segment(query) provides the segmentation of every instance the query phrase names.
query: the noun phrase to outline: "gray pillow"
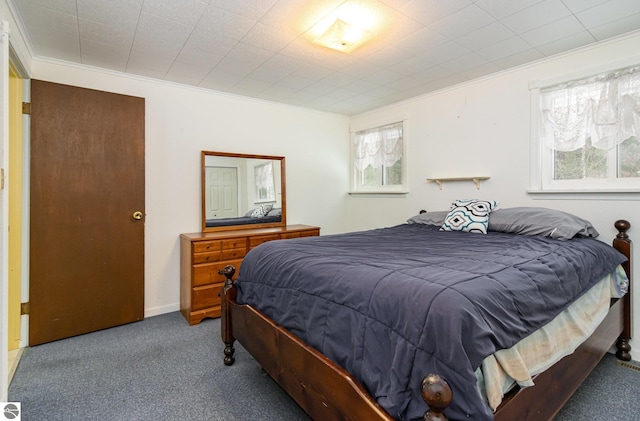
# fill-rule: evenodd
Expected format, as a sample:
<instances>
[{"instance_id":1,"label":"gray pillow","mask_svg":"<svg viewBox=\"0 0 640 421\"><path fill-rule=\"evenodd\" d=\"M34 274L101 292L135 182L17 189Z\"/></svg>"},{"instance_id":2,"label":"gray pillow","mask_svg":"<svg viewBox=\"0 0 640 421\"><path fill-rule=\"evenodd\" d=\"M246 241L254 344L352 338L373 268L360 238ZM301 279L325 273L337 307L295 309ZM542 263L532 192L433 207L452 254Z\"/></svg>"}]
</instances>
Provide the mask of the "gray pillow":
<instances>
[{"instance_id":1,"label":"gray pillow","mask_svg":"<svg viewBox=\"0 0 640 421\"><path fill-rule=\"evenodd\" d=\"M282 212L282 209L280 208L274 208L268 212L267 216L281 216Z\"/></svg>"},{"instance_id":2,"label":"gray pillow","mask_svg":"<svg viewBox=\"0 0 640 421\"><path fill-rule=\"evenodd\" d=\"M408 219L407 222L410 224L416 223L421 224L434 225L441 226L443 223L449 211L435 211L433 212L428 212L416 215Z\"/></svg>"},{"instance_id":3,"label":"gray pillow","mask_svg":"<svg viewBox=\"0 0 640 421\"><path fill-rule=\"evenodd\" d=\"M591 237L597 237L599 234L589 221L583 219L569 213L552 209L537 207L515 207L496 210L490 214L488 230L502 232L527 235L540 235L561 240L567 240L576 236Z\"/></svg>"}]
</instances>

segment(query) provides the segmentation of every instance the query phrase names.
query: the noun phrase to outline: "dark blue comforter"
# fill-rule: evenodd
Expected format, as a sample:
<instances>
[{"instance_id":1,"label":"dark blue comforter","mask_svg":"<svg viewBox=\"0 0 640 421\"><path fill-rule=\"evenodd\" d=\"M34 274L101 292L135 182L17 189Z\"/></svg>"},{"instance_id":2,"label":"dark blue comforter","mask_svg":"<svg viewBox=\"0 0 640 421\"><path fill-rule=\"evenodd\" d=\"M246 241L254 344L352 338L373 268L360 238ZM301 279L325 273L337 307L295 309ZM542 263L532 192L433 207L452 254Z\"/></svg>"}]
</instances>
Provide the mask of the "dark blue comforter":
<instances>
[{"instance_id":1,"label":"dark blue comforter","mask_svg":"<svg viewBox=\"0 0 640 421\"><path fill-rule=\"evenodd\" d=\"M357 379L389 414L399 419L419 419L427 408L419 393L420 380L430 372L444 375L453 389L453 401L446 413L452 420L488 420L494 417L479 393L474 372L485 357L500 349L507 348L546 323L625 259L622 254L600 240L581 238L561 242L548 238L490 232L486 235L461 232L440 232L437 227L419 224L408 224L387 228L346 234L268 242L250 251L243 261L237 282L239 302L250 304L343 367Z\"/></svg>"}]
</instances>

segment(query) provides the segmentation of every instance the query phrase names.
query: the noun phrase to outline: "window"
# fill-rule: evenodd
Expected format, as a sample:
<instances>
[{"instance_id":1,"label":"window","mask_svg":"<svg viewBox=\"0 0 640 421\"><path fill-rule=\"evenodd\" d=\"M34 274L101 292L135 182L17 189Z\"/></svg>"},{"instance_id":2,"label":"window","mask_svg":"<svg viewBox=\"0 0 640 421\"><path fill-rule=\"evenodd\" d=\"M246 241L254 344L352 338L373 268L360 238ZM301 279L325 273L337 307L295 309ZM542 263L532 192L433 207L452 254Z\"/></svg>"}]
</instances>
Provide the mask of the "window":
<instances>
[{"instance_id":1,"label":"window","mask_svg":"<svg viewBox=\"0 0 640 421\"><path fill-rule=\"evenodd\" d=\"M352 146L351 150L352 162L352 193L406 193L406 163L404 158L405 152L404 130L405 122L400 121L373 128L357 131L352 134Z\"/></svg>"},{"instance_id":2,"label":"window","mask_svg":"<svg viewBox=\"0 0 640 421\"><path fill-rule=\"evenodd\" d=\"M625 191L640 190L640 66L635 66L534 90L538 104L534 104L533 136L538 145L539 180L534 180L534 187L543 191Z\"/></svg>"}]
</instances>

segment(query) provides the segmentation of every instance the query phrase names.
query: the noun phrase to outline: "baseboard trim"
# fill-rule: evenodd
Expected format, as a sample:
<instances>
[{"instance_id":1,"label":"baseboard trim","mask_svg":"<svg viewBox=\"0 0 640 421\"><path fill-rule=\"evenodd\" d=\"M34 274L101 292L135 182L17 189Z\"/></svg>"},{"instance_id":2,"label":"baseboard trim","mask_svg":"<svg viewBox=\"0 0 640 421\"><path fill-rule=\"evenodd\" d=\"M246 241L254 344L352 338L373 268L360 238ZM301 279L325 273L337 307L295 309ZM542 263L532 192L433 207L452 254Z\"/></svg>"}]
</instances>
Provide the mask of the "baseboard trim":
<instances>
[{"instance_id":1,"label":"baseboard trim","mask_svg":"<svg viewBox=\"0 0 640 421\"><path fill-rule=\"evenodd\" d=\"M144 313L144 317L146 318L177 311L181 310L180 309L180 305L181 304L177 303L167 305L148 308L145 308Z\"/></svg>"}]
</instances>

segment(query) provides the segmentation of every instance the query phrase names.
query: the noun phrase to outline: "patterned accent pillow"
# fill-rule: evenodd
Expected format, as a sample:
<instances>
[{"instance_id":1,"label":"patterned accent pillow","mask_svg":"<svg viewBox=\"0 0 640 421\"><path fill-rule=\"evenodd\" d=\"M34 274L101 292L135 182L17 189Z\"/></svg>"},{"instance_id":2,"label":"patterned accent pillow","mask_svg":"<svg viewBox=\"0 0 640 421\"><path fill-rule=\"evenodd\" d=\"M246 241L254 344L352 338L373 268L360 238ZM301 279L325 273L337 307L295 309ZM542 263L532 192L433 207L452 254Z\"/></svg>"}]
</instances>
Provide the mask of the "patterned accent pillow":
<instances>
[{"instance_id":1,"label":"patterned accent pillow","mask_svg":"<svg viewBox=\"0 0 640 421\"><path fill-rule=\"evenodd\" d=\"M499 204L495 201L487 201L486 200L457 200L452 203L451 209L445 218L444 222L439 231L459 231L472 232L486 234L490 212L495 209Z\"/></svg>"},{"instance_id":2,"label":"patterned accent pillow","mask_svg":"<svg viewBox=\"0 0 640 421\"><path fill-rule=\"evenodd\" d=\"M254 209L252 213L251 212L251 217L260 218L266 216L269 211L273 208L273 204L263 204Z\"/></svg>"}]
</instances>

